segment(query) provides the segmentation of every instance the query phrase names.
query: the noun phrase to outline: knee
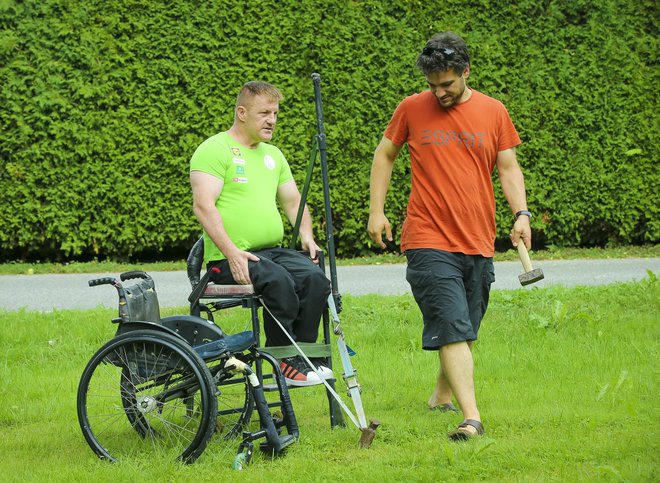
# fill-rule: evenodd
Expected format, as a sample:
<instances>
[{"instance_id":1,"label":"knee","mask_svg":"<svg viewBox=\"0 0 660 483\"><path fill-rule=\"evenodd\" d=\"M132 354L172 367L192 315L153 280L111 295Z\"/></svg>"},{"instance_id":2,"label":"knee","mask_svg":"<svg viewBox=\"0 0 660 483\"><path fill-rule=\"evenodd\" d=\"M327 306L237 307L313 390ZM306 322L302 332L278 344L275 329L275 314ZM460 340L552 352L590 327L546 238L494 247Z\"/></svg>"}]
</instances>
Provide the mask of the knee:
<instances>
[{"instance_id":1,"label":"knee","mask_svg":"<svg viewBox=\"0 0 660 483\"><path fill-rule=\"evenodd\" d=\"M306 278L305 284L308 286L310 291L317 293L325 298L331 293L331 289L330 282L322 271L320 269L315 271L310 272Z\"/></svg>"},{"instance_id":2,"label":"knee","mask_svg":"<svg viewBox=\"0 0 660 483\"><path fill-rule=\"evenodd\" d=\"M290 292L294 291L294 286L292 278L284 268L275 264L268 260L261 260L255 263L251 266L250 275L253 284L258 291L262 291L271 289L288 291Z\"/></svg>"}]
</instances>

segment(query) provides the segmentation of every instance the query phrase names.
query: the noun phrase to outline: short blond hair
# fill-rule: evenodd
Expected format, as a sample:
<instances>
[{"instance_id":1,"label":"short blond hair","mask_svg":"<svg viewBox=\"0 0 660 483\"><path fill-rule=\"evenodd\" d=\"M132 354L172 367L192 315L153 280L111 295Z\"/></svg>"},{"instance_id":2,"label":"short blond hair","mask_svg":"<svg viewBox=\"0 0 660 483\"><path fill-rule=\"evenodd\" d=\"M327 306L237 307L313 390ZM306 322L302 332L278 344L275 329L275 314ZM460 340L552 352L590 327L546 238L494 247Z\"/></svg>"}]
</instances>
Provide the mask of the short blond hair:
<instances>
[{"instance_id":1,"label":"short blond hair","mask_svg":"<svg viewBox=\"0 0 660 483\"><path fill-rule=\"evenodd\" d=\"M236 106L243 105L246 103L247 99L261 95L267 96L272 100L280 101L284 99L284 97L279 89L273 85L269 83L261 81L250 81L243 85L237 97Z\"/></svg>"}]
</instances>

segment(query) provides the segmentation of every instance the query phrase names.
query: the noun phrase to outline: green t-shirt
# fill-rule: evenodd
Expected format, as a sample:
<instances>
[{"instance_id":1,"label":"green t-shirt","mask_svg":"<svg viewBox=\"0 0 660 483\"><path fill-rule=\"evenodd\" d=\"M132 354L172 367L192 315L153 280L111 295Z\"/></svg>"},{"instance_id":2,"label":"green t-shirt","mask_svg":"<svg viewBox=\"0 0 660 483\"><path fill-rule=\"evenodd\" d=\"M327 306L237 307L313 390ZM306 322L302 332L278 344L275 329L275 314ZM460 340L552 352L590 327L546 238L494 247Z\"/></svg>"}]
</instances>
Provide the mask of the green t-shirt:
<instances>
[{"instance_id":1,"label":"green t-shirt","mask_svg":"<svg viewBox=\"0 0 660 483\"><path fill-rule=\"evenodd\" d=\"M293 179L290 168L282 152L275 146L262 142L254 149L250 149L238 143L226 131L210 137L197 148L190 161L190 171L202 171L223 180L224 184L216 206L222 217L225 229L232 242L241 250L252 251L281 245L283 237L283 227L282 218L278 209L276 195L279 186ZM205 232L204 256L205 262L226 258Z\"/></svg>"}]
</instances>

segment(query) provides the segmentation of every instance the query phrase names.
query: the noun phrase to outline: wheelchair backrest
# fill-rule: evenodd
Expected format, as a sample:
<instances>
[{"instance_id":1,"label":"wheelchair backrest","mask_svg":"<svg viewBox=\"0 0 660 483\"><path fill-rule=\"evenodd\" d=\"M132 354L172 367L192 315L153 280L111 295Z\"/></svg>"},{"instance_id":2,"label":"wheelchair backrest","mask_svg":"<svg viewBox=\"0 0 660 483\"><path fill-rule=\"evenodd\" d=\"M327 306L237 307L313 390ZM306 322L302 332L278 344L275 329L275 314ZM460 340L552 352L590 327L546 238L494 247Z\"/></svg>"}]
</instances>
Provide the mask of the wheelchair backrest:
<instances>
[{"instance_id":1,"label":"wheelchair backrest","mask_svg":"<svg viewBox=\"0 0 660 483\"><path fill-rule=\"evenodd\" d=\"M128 286L124 286L124 290L126 295L127 307L128 316L130 321L144 321L160 323L160 316L158 299L153 279L149 278L147 279L139 279L134 285Z\"/></svg>"},{"instance_id":2,"label":"wheelchair backrest","mask_svg":"<svg viewBox=\"0 0 660 483\"><path fill-rule=\"evenodd\" d=\"M200 281L200 277L204 256L204 239L202 235L195 243L191 249L187 259L187 274L192 288L194 289Z\"/></svg>"}]
</instances>

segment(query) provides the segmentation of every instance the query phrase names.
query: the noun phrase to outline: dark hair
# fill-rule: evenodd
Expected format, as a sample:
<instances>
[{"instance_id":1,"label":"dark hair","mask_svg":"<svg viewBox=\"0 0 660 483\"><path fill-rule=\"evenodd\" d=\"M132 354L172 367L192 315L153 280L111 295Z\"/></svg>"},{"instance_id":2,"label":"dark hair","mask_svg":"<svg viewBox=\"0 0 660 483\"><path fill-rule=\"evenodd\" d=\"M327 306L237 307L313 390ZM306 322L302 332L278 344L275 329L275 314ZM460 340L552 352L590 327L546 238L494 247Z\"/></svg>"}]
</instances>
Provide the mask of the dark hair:
<instances>
[{"instance_id":1,"label":"dark hair","mask_svg":"<svg viewBox=\"0 0 660 483\"><path fill-rule=\"evenodd\" d=\"M458 75L462 74L470 62L467 46L464 40L454 32L448 31L436 34L428 41L418 58L416 64L418 68L422 71L424 75L428 75L434 72L445 71L451 69Z\"/></svg>"},{"instance_id":2,"label":"dark hair","mask_svg":"<svg viewBox=\"0 0 660 483\"><path fill-rule=\"evenodd\" d=\"M236 106L240 105L245 102L247 97L254 97L259 95L263 95L279 102L279 101L283 100L283 96L277 87L269 83L261 81L248 81L241 89L237 97Z\"/></svg>"}]
</instances>

